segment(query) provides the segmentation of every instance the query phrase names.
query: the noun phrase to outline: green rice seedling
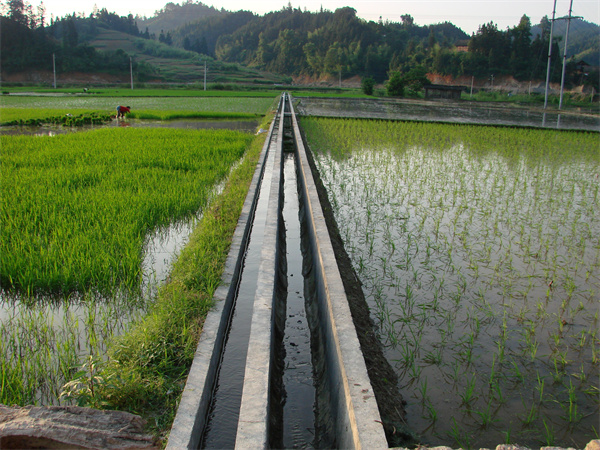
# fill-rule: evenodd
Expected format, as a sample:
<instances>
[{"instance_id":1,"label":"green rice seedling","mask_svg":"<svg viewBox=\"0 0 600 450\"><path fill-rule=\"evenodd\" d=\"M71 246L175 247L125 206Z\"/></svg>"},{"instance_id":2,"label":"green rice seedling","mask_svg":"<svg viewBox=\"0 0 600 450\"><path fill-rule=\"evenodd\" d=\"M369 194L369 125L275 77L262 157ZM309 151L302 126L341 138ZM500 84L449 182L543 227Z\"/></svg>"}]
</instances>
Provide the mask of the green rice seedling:
<instances>
[{"instance_id":1,"label":"green rice seedling","mask_svg":"<svg viewBox=\"0 0 600 450\"><path fill-rule=\"evenodd\" d=\"M555 444L555 435L553 427L547 423L545 419L543 419L543 421L545 432L545 440L542 442L547 446L554 446Z\"/></svg>"},{"instance_id":2,"label":"green rice seedling","mask_svg":"<svg viewBox=\"0 0 600 450\"><path fill-rule=\"evenodd\" d=\"M472 374L466 385L465 390L461 395L462 403L468 407L470 407L471 403L479 398L475 395L476 378L475 374Z\"/></svg>"},{"instance_id":3,"label":"green rice seedling","mask_svg":"<svg viewBox=\"0 0 600 450\"><path fill-rule=\"evenodd\" d=\"M428 401L425 405L426 411L425 417L432 423L436 422L437 420L437 412L434 406L431 402L432 401Z\"/></svg>"},{"instance_id":4,"label":"green rice seedling","mask_svg":"<svg viewBox=\"0 0 600 450\"><path fill-rule=\"evenodd\" d=\"M243 133L181 130L127 130L106 129L85 133L47 138L2 136L3 158L3 202L0 213L4 225L0 237L2 261L0 274L3 286L24 290L63 291L81 290L93 286L101 290L111 289L115 284L133 288L139 285L141 254L145 236L152 229L195 213L207 200L206 186L214 184L225 176L232 162L240 157L251 137Z\"/></svg>"},{"instance_id":5,"label":"green rice seedling","mask_svg":"<svg viewBox=\"0 0 600 450\"><path fill-rule=\"evenodd\" d=\"M537 418L538 416L538 410L536 404L532 403L525 417L523 417L522 422L525 427L528 427L532 425Z\"/></svg>"},{"instance_id":6,"label":"green rice seedling","mask_svg":"<svg viewBox=\"0 0 600 450\"><path fill-rule=\"evenodd\" d=\"M464 432L459 426L454 417L451 417L452 425L448 435L452 442L454 442L461 448L471 448L470 440L468 433Z\"/></svg>"},{"instance_id":7,"label":"green rice seedling","mask_svg":"<svg viewBox=\"0 0 600 450\"><path fill-rule=\"evenodd\" d=\"M485 409L484 409L480 411L473 411L480 417L481 421L481 427L485 429L486 428L496 421L493 416L493 414L491 410L491 407L492 399L490 398L487 403Z\"/></svg>"},{"instance_id":8,"label":"green rice seedling","mask_svg":"<svg viewBox=\"0 0 600 450\"><path fill-rule=\"evenodd\" d=\"M564 406L566 414L566 420L570 423L576 423L582 418L582 414L578 410L578 402L576 390L572 383L572 379L569 379L569 385L567 388L568 400L568 404L565 404Z\"/></svg>"},{"instance_id":9,"label":"green rice seedling","mask_svg":"<svg viewBox=\"0 0 600 450\"><path fill-rule=\"evenodd\" d=\"M419 390L421 402L425 403L428 397L427 394L427 377L426 377L421 380L421 381L419 385Z\"/></svg>"}]
</instances>

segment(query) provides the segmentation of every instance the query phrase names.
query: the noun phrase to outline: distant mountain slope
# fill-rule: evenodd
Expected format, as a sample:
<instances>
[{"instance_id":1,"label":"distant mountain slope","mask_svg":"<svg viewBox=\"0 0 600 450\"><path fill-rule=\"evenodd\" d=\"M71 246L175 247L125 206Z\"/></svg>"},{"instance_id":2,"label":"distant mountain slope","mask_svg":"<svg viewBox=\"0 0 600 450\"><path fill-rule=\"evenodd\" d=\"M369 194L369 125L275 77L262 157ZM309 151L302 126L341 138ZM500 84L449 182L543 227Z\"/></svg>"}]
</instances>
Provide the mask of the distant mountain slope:
<instances>
[{"instance_id":1,"label":"distant mountain slope","mask_svg":"<svg viewBox=\"0 0 600 450\"><path fill-rule=\"evenodd\" d=\"M234 62L276 73L319 77L324 75L350 77L355 75L370 74L380 81L386 79L388 70L401 66L409 59L408 53L414 50L427 53L435 46L451 47L457 40L467 39L468 35L449 22L422 27L415 25L409 15L403 23L366 21L358 17L355 10L349 7L339 8L334 11L309 12L290 6L259 16L244 10L214 19L206 19L186 24L173 32L173 43L192 49L203 48L202 53L208 53L223 61Z\"/></svg>"},{"instance_id":2,"label":"distant mountain slope","mask_svg":"<svg viewBox=\"0 0 600 450\"><path fill-rule=\"evenodd\" d=\"M241 67L236 64L226 63L205 58L201 59L197 53L150 40L136 37L115 30L101 29L94 40L90 42L91 46L98 50L110 52L121 50L132 56L135 62L147 64L156 69L154 79L158 80L202 83L204 79L204 64L206 60L208 72L207 82L211 84L220 83L242 83L252 85L267 85L285 82L284 77L259 71L255 69Z\"/></svg>"},{"instance_id":3,"label":"distant mountain slope","mask_svg":"<svg viewBox=\"0 0 600 450\"><path fill-rule=\"evenodd\" d=\"M186 24L207 18L213 18L227 14L223 9L219 10L211 6L207 6L200 2L195 2L191 0L187 0L181 4L176 4L171 2L167 3L163 9L156 11L155 15L149 18L145 18L137 17L136 20L140 31L143 32L148 28L149 33L158 36L161 31L165 33L170 32Z\"/></svg>"},{"instance_id":4,"label":"distant mountain slope","mask_svg":"<svg viewBox=\"0 0 600 450\"><path fill-rule=\"evenodd\" d=\"M572 19L569 29L567 56L568 58L573 57L577 60L583 60L592 66L600 66L600 26L590 22L580 19ZM556 20L554 26L553 35L561 40L559 47L562 56L567 25L567 20ZM541 27L538 25L532 27L532 39L541 34Z\"/></svg>"}]
</instances>

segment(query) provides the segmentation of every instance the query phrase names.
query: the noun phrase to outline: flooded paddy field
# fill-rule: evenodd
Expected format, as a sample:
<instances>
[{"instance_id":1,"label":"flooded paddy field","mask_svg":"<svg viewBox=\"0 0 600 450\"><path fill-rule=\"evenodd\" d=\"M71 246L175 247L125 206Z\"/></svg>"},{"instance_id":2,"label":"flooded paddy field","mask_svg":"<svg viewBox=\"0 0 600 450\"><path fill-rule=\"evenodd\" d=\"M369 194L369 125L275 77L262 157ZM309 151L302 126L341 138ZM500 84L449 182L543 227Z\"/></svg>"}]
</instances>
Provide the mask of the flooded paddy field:
<instances>
[{"instance_id":1,"label":"flooded paddy field","mask_svg":"<svg viewBox=\"0 0 600 450\"><path fill-rule=\"evenodd\" d=\"M359 118L454 123L495 125L576 130L600 131L600 115L596 109L595 115L588 111L584 112L578 112L568 111L564 112L550 111L545 112L538 108L517 108L499 104L489 105L483 105L471 102L418 101L393 99L307 98L303 97L295 99L299 102L297 108L299 114L307 116Z\"/></svg>"},{"instance_id":2,"label":"flooded paddy field","mask_svg":"<svg viewBox=\"0 0 600 450\"><path fill-rule=\"evenodd\" d=\"M0 404L65 404L60 396L63 386L81 366L88 370L106 359L107 343L129 330L131 325L146 314L173 261L187 241L205 207L221 188L221 184L253 138L252 133L227 130L149 127L143 130L138 127L115 128L110 126L50 137L1 135L3 152L3 203L0 213L3 225L0 242L2 258L2 290L0 294L0 347L4 356L0 362L3 385Z\"/></svg>"},{"instance_id":3,"label":"flooded paddy field","mask_svg":"<svg viewBox=\"0 0 600 450\"><path fill-rule=\"evenodd\" d=\"M145 110L162 111L178 111L234 113L247 113L262 114L272 105L275 95L271 98L202 97L103 97L91 95L81 95L63 94L51 96L45 95L26 95L13 94L1 96L0 111L4 108L19 108L25 110L37 109L38 110L50 109L98 111L102 110L116 115L116 106L121 105L131 106L133 112Z\"/></svg>"},{"instance_id":4,"label":"flooded paddy field","mask_svg":"<svg viewBox=\"0 0 600 450\"><path fill-rule=\"evenodd\" d=\"M598 294L600 290L600 229L596 218L600 216L600 158L597 133L367 120L304 117L301 121L346 249L361 282L386 355L399 377L399 388L407 403L407 424L424 444L467 448L494 447L501 441L535 448L548 445L581 448L597 436L600 417L598 376L600 356Z\"/></svg>"}]
</instances>

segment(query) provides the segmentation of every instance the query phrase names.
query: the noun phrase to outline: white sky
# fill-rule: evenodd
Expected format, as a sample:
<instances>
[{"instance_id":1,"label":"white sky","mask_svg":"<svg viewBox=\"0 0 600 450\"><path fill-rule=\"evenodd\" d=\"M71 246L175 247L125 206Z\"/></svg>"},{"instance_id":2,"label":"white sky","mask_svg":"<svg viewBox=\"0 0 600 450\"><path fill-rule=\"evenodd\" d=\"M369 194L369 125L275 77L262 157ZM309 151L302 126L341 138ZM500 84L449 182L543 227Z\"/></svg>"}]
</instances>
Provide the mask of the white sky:
<instances>
[{"instance_id":1,"label":"white sky","mask_svg":"<svg viewBox=\"0 0 600 450\"><path fill-rule=\"evenodd\" d=\"M523 13L528 15L533 25L537 24L545 14L551 19L554 0L409 0L293 0L292 7L315 12L323 8L333 11L339 7L350 6L357 10L357 15L363 19L376 21L380 18L400 23L402 14L411 14L417 25L426 25L449 21L469 34L477 31L479 25L493 21L503 30L517 25ZM56 17L61 17L74 12L88 15L93 11L94 5L120 15L130 14L151 17L155 11L163 8L168 1L164 0L43 0L47 19L52 13ZM201 2L219 9L223 8L229 11L250 10L258 14L279 10L288 4L288 0L262 0L249 3L243 0L206 0ZM600 23L600 0L573 0L573 15L582 17L589 22ZM557 0L556 17L563 17L568 15L570 0ZM28 0L35 7L39 4L39 0ZM173 3L180 3L184 0L173 0Z\"/></svg>"}]
</instances>

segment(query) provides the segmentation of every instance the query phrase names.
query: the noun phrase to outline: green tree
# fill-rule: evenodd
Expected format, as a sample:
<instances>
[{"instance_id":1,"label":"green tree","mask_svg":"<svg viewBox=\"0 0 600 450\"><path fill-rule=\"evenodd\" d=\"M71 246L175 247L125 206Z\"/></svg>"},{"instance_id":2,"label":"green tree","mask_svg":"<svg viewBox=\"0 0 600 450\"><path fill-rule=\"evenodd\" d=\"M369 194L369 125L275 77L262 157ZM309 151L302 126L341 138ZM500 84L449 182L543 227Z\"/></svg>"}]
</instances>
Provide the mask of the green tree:
<instances>
[{"instance_id":1,"label":"green tree","mask_svg":"<svg viewBox=\"0 0 600 450\"><path fill-rule=\"evenodd\" d=\"M512 39L512 48L510 62L511 70L517 79L525 79L531 76L531 23L529 17L525 15L523 15L518 25L509 31Z\"/></svg>"},{"instance_id":2,"label":"green tree","mask_svg":"<svg viewBox=\"0 0 600 450\"><path fill-rule=\"evenodd\" d=\"M387 95L391 97L402 97L404 94L404 88L405 86L403 77L400 72L395 71L391 73L391 75L386 84Z\"/></svg>"},{"instance_id":3,"label":"green tree","mask_svg":"<svg viewBox=\"0 0 600 450\"><path fill-rule=\"evenodd\" d=\"M75 20L73 16L70 16L67 20L62 23L64 28L63 33L63 47L72 49L76 47L78 43L78 34L75 23Z\"/></svg>"},{"instance_id":4,"label":"green tree","mask_svg":"<svg viewBox=\"0 0 600 450\"><path fill-rule=\"evenodd\" d=\"M424 66L416 66L409 70L402 78L404 84L412 93L416 93L423 90L424 86L430 84L430 80L426 77L427 71Z\"/></svg>"},{"instance_id":5,"label":"green tree","mask_svg":"<svg viewBox=\"0 0 600 450\"><path fill-rule=\"evenodd\" d=\"M373 95L375 83L374 79L370 77L364 77L361 81L361 88L364 94L367 95Z\"/></svg>"}]
</instances>

